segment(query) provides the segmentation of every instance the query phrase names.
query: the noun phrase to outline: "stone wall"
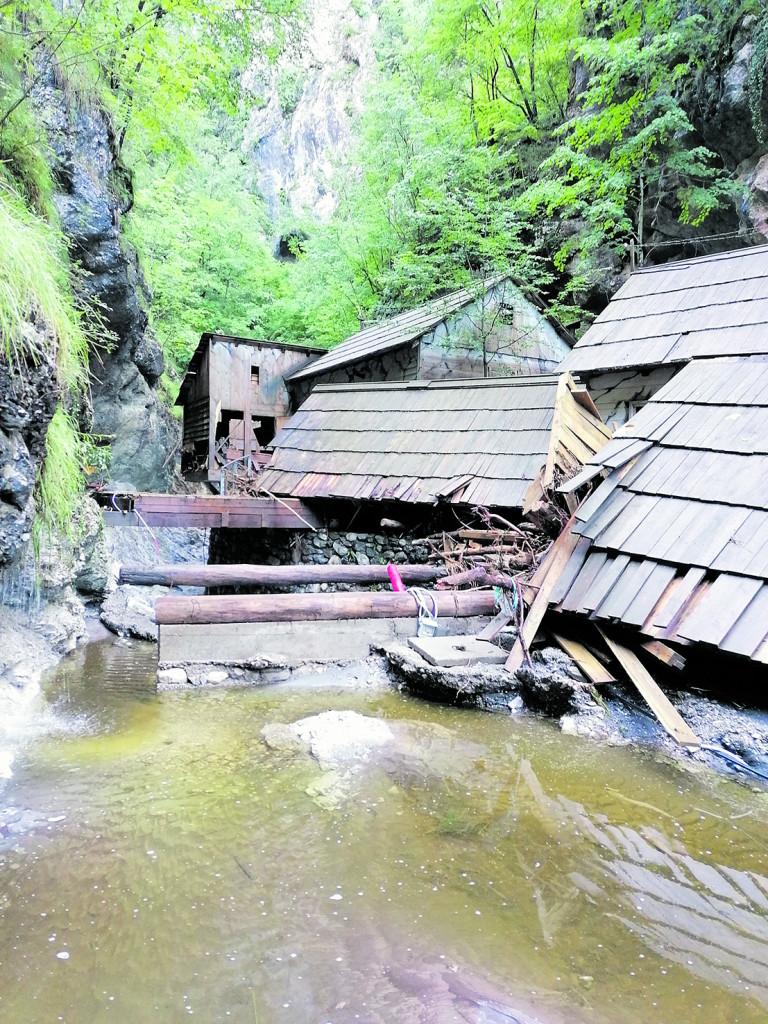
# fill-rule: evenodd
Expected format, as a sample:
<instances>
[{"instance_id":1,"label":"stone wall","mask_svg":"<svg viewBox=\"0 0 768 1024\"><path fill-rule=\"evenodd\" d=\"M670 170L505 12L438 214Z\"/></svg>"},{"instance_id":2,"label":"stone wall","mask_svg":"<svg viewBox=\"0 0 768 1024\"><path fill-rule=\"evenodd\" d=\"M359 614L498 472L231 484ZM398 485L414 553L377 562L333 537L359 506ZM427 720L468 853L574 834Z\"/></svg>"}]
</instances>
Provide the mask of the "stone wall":
<instances>
[{"instance_id":1,"label":"stone wall","mask_svg":"<svg viewBox=\"0 0 768 1024\"><path fill-rule=\"evenodd\" d=\"M212 529L210 535L209 564L247 563L272 565L291 564L374 564L400 563L425 564L429 553L426 545L416 543L412 538L393 535L322 529L314 532L310 531ZM291 589L308 591L347 590L354 589L351 585L326 583ZM259 592L270 588L238 588L238 591ZM372 589L367 585L362 589Z\"/></svg>"}]
</instances>

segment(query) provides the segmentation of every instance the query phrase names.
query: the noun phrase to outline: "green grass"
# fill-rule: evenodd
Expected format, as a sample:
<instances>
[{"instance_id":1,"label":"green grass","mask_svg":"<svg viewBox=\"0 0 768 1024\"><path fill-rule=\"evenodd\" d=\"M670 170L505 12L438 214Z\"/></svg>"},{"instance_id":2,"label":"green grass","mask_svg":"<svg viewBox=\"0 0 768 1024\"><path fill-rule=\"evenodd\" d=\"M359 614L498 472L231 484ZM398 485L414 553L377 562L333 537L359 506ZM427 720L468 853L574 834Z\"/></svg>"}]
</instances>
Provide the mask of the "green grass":
<instances>
[{"instance_id":1,"label":"green grass","mask_svg":"<svg viewBox=\"0 0 768 1024\"><path fill-rule=\"evenodd\" d=\"M8 190L0 190L0 350L12 367L18 368L28 360L36 362L49 356L55 360L62 385L73 392L82 391L87 382L88 338L73 303L68 277L67 259L62 240L54 230L26 208L20 198ZM30 328L37 324L37 331Z\"/></svg>"},{"instance_id":2,"label":"green grass","mask_svg":"<svg viewBox=\"0 0 768 1024\"><path fill-rule=\"evenodd\" d=\"M48 428L46 439L46 455L44 465L38 480L38 497L39 513L35 525L37 540L41 530L47 530L49 534L56 532L72 538L78 530L74 513L83 490L84 470L83 441L76 422L59 405Z\"/></svg>"}]
</instances>

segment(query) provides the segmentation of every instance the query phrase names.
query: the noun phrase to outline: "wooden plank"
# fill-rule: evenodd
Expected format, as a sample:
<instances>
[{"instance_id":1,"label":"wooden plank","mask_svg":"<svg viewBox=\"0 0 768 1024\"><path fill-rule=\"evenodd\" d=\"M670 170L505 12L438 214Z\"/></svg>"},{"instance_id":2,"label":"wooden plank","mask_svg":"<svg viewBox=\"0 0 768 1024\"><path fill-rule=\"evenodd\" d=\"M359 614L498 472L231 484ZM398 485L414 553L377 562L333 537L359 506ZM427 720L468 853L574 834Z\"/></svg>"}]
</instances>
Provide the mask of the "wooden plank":
<instances>
[{"instance_id":1,"label":"wooden plank","mask_svg":"<svg viewBox=\"0 0 768 1024\"><path fill-rule=\"evenodd\" d=\"M350 593L185 596L162 597L156 602L155 617L157 624L235 623L240 622L336 620L340 619L416 617L418 606L414 596L404 592L360 592ZM429 596L434 599L438 617L464 617L492 615L496 609L493 591L474 590L463 592L436 591Z\"/></svg>"},{"instance_id":2,"label":"wooden plank","mask_svg":"<svg viewBox=\"0 0 768 1024\"><path fill-rule=\"evenodd\" d=\"M592 551L588 556L582 569L576 578L566 597L561 603L564 611L576 612L580 609L584 597L605 566L608 557L606 553L601 551Z\"/></svg>"},{"instance_id":3,"label":"wooden plank","mask_svg":"<svg viewBox=\"0 0 768 1024\"><path fill-rule=\"evenodd\" d=\"M595 616L602 618L610 618L621 619L624 613L637 594L640 589L653 570L655 563L648 561L630 561L621 575L610 590L607 596L595 610Z\"/></svg>"},{"instance_id":4,"label":"wooden plank","mask_svg":"<svg viewBox=\"0 0 768 1024\"><path fill-rule=\"evenodd\" d=\"M684 576L675 581L675 587L653 616L653 625L662 629L668 629L674 619L682 610L696 588L702 580L705 574L705 570L701 568L690 568Z\"/></svg>"},{"instance_id":5,"label":"wooden plank","mask_svg":"<svg viewBox=\"0 0 768 1024\"><path fill-rule=\"evenodd\" d=\"M601 604L628 564L630 560L628 555L620 554L607 563L598 574L582 600L579 612L592 612Z\"/></svg>"},{"instance_id":6,"label":"wooden plank","mask_svg":"<svg viewBox=\"0 0 768 1024\"><path fill-rule=\"evenodd\" d=\"M651 640L641 644L644 650L664 663L669 666L681 670L685 667L686 659L681 655L666 644L658 640Z\"/></svg>"},{"instance_id":7,"label":"wooden plank","mask_svg":"<svg viewBox=\"0 0 768 1024\"><path fill-rule=\"evenodd\" d=\"M551 548L547 562L546 574L537 581L539 589L526 617L522 629L522 638L516 640L505 665L506 670L513 673L522 665L525 649L529 648L534 639L548 607L550 596L560 575L565 568L580 538L571 530L574 520L572 518Z\"/></svg>"},{"instance_id":8,"label":"wooden plank","mask_svg":"<svg viewBox=\"0 0 768 1024\"><path fill-rule=\"evenodd\" d=\"M476 636L477 640L491 641L511 622L511 618L507 613L502 611L497 614Z\"/></svg>"},{"instance_id":9,"label":"wooden plank","mask_svg":"<svg viewBox=\"0 0 768 1024\"><path fill-rule=\"evenodd\" d=\"M558 644L576 663L585 676L595 685L615 682L615 678L595 656L582 644L577 641L565 637L553 631L552 636Z\"/></svg>"},{"instance_id":10,"label":"wooden plank","mask_svg":"<svg viewBox=\"0 0 768 1024\"><path fill-rule=\"evenodd\" d=\"M387 565L328 564L310 565L280 565L230 564L214 565L180 563L153 567L123 566L120 570L119 579L121 583L141 585L184 586L206 587L244 585L277 586L293 586L317 583L347 583L364 584L389 583ZM443 566L399 564L397 568L404 582L411 584L432 582L447 574L448 570Z\"/></svg>"},{"instance_id":11,"label":"wooden plank","mask_svg":"<svg viewBox=\"0 0 768 1024\"><path fill-rule=\"evenodd\" d=\"M720 649L731 653L744 655L749 657L754 654L768 633L768 586L763 585L756 595L721 642Z\"/></svg>"},{"instance_id":12,"label":"wooden plank","mask_svg":"<svg viewBox=\"0 0 768 1024\"><path fill-rule=\"evenodd\" d=\"M723 574L715 579L706 597L678 628L679 635L692 641L719 645L763 586L763 581L745 577Z\"/></svg>"},{"instance_id":13,"label":"wooden plank","mask_svg":"<svg viewBox=\"0 0 768 1024\"><path fill-rule=\"evenodd\" d=\"M675 567L661 564L654 564L653 569L638 590L635 596L621 615L622 622L629 625L641 626L657 604L676 572Z\"/></svg>"},{"instance_id":14,"label":"wooden plank","mask_svg":"<svg viewBox=\"0 0 768 1024\"><path fill-rule=\"evenodd\" d=\"M601 635L632 682L651 708L666 732L687 749L694 750L701 748L701 741L693 732L658 686L635 653L617 641L611 639L601 630Z\"/></svg>"},{"instance_id":15,"label":"wooden plank","mask_svg":"<svg viewBox=\"0 0 768 1024\"><path fill-rule=\"evenodd\" d=\"M551 594L549 602L556 606L565 598L571 586L577 577L583 565L591 546L591 542L586 538L580 538L574 551Z\"/></svg>"}]
</instances>

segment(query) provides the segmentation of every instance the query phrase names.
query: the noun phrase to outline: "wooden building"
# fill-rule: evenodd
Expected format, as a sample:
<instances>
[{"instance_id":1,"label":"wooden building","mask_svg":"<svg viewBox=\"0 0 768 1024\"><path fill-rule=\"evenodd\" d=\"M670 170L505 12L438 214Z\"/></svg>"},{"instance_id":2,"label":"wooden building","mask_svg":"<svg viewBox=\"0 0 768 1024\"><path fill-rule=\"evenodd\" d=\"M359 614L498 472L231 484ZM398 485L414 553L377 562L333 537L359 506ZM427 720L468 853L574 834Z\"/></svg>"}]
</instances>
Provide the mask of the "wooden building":
<instances>
[{"instance_id":1,"label":"wooden building","mask_svg":"<svg viewBox=\"0 0 768 1024\"><path fill-rule=\"evenodd\" d=\"M182 382L176 404L183 407L182 473L188 480L219 482L222 465L255 455L271 442L291 413L290 398L283 377L324 351L316 348L205 333L202 336Z\"/></svg>"},{"instance_id":2,"label":"wooden building","mask_svg":"<svg viewBox=\"0 0 768 1024\"><path fill-rule=\"evenodd\" d=\"M768 362L758 357L695 360L687 366L635 416L567 487L572 489L591 478L606 477L576 513L574 533L579 539L549 598L556 610L587 617L602 626L617 621L649 638L684 647L694 644L768 664Z\"/></svg>"},{"instance_id":3,"label":"wooden building","mask_svg":"<svg viewBox=\"0 0 768 1024\"><path fill-rule=\"evenodd\" d=\"M500 276L469 289L462 289L358 332L307 365L293 369L286 376L296 409L317 384L368 382L394 382L544 373L553 371L569 351L574 339L558 322L549 319L507 276Z\"/></svg>"},{"instance_id":4,"label":"wooden building","mask_svg":"<svg viewBox=\"0 0 768 1024\"><path fill-rule=\"evenodd\" d=\"M423 512L427 506L483 506L520 512L540 497L543 489L571 476L611 437L585 389L577 386L569 375L539 375L535 376L352 385L319 385L277 437L273 459L264 472L263 484L272 494L300 498L316 509L333 501L390 504L398 518Z\"/></svg>"},{"instance_id":5,"label":"wooden building","mask_svg":"<svg viewBox=\"0 0 768 1024\"><path fill-rule=\"evenodd\" d=\"M768 246L761 246L641 269L633 274L560 365L561 370L576 374L587 386L604 420L609 424L626 422L692 359L761 354L768 355Z\"/></svg>"}]
</instances>

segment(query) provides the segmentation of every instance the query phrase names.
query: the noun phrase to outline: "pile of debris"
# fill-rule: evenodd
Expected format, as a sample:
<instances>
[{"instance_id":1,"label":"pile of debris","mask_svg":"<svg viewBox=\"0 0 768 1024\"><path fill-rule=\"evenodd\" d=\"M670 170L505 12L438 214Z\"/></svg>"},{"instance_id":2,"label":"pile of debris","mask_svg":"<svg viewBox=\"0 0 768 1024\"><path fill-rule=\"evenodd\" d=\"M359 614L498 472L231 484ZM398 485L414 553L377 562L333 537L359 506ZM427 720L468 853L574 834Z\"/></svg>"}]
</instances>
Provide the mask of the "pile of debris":
<instances>
[{"instance_id":1,"label":"pile of debris","mask_svg":"<svg viewBox=\"0 0 768 1024\"><path fill-rule=\"evenodd\" d=\"M452 531L442 531L417 541L430 549L429 564L443 564L448 575L437 584L439 588L466 586L512 586L511 578L525 581L536 570L555 537L559 535L569 517L567 513L554 500L539 503L518 525L479 506L472 509L480 523L473 527L465 526Z\"/></svg>"}]
</instances>

